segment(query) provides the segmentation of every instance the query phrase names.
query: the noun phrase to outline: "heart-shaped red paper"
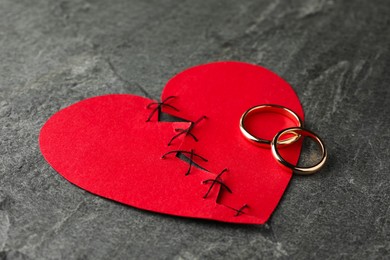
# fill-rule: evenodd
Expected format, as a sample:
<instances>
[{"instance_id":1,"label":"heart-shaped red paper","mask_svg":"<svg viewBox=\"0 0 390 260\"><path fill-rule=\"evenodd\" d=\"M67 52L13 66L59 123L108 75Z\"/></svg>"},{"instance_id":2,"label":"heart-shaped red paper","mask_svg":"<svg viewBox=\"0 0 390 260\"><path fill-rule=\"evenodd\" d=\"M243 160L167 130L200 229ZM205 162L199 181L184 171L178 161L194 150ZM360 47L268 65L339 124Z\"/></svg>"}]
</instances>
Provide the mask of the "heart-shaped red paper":
<instances>
[{"instance_id":1,"label":"heart-shaped red paper","mask_svg":"<svg viewBox=\"0 0 390 260\"><path fill-rule=\"evenodd\" d=\"M244 139L239 129L239 119L246 110L256 105L267 103L277 104L290 108L303 118L303 113L299 100L289 84L277 75L262 67L240 62L217 62L191 68L179 74L170 80L163 91L162 100L174 95L162 109L167 113L194 122L203 117L187 134L180 135L168 145L172 137L180 133L177 129L188 129L192 124L188 122L158 122L157 112L150 121L146 122L152 110L147 107L153 100L131 95L108 95L86 99L59 111L49 119L43 127L40 134L40 145L42 153L51 166L70 182L94 194L142 209L179 216L210 219L235 223L262 224L269 218L279 201L292 175L280 167L273 158L269 149L259 148ZM247 125L254 133L271 139L276 132L294 124L289 120L278 114L261 114L249 119ZM162 155L170 151L179 150L192 151L208 160L207 162L196 156L191 157L200 167L192 167L189 174L185 175L189 167L188 163L171 154L162 159ZM300 151L299 142L284 149L283 155L292 162L297 162ZM225 168L229 169L216 180L216 176Z\"/></svg>"}]
</instances>

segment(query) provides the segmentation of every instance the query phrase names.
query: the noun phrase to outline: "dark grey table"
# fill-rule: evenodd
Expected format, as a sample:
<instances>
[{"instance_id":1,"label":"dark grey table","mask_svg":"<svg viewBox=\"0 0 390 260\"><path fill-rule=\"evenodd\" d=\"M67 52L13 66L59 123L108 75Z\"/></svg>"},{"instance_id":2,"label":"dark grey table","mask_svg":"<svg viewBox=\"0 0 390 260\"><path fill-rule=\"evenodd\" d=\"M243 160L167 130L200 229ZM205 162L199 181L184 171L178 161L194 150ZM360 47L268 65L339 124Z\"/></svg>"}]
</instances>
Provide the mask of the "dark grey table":
<instances>
[{"instance_id":1,"label":"dark grey table","mask_svg":"<svg viewBox=\"0 0 390 260\"><path fill-rule=\"evenodd\" d=\"M390 257L390 183L389 168L390 5L390 1L306 0L292 1L180 1L72 0L66 1L32 0L0 0L0 258L9 259L203 259L242 258L325 259L384 259ZM311 177L294 177L274 215L265 226L245 226L173 217L145 212L97 197L68 183L45 162L39 151L37 140L40 128L51 115L60 109L85 98L108 93L131 93L157 99L167 80L189 66L217 60L238 60L262 65L278 73L294 87L303 103L308 127L323 136L329 149L330 159L326 168Z\"/></svg>"}]
</instances>

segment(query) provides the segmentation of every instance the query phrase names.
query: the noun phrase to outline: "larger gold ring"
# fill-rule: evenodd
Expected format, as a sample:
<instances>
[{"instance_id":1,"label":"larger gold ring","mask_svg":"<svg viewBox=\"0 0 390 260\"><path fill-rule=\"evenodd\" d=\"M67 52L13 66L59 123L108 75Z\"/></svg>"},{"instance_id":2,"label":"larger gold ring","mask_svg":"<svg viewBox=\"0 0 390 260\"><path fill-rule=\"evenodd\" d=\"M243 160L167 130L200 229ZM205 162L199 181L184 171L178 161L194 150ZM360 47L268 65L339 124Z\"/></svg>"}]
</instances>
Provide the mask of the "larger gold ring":
<instances>
[{"instance_id":1,"label":"larger gold ring","mask_svg":"<svg viewBox=\"0 0 390 260\"><path fill-rule=\"evenodd\" d=\"M290 169L297 174L306 175L312 174L317 171L324 166L327 159L327 151L321 138L314 133L306 129L299 127L288 128L283 130L276 134L271 143L272 154L279 164L288 169ZM293 133L301 135L309 137L316 141L320 145L322 153L322 157L318 163L313 166L309 167L299 167L292 164L283 159L280 154L277 147L279 138L285 134L290 134Z\"/></svg>"},{"instance_id":2,"label":"larger gold ring","mask_svg":"<svg viewBox=\"0 0 390 260\"><path fill-rule=\"evenodd\" d=\"M295 122L297 127L302 127L303 123L299 116L291 110L283 106L272 104L264 104L258 105L253 107L249 109L241 116L240 121L240 129L245 138L254 143L260 146L263 146L268 148L271 144L271 140L263 139L255 136L250 133L245 126L245 120L247 116L253 113L264 112L272 112L280 114L285 116L290 119L291 119ZM292 132L293 136L282 140L278 140L278 145L287 145L296 142L301 136Z\"/></svg>"}]
</instances>

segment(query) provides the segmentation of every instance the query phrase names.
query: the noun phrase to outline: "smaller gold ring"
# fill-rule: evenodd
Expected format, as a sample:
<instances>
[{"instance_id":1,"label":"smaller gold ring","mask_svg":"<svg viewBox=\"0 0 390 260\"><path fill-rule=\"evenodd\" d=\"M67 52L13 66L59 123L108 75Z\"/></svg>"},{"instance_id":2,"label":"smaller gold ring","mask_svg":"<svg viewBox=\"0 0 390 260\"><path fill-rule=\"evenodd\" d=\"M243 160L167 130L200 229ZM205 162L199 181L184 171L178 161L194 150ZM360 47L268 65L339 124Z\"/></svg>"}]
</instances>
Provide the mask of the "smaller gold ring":
<instances>
[{"instance_id":1,"label":"smaller gold ring","mask_svg":"<svg viewBox=\"0 0 390 260\"><path fill-rule=\"evenodd\" d=\"M258 105L253 107L249 109L241 116L240 121L240 129L245 138L254 143L260 146L266 147L268 148L271 144L271 140L263 139L255 136L250 133L245 126L245 120L247 116L253 113L258 112L267 112L265 111L277 113L283 115L292 120L296 123L297 127L302 127L303 123L299 116L291 110L283 106L272 104L264 104ZM300 137L300 135L293 133L294 136L287 138L283 140L278 140L278 145L286 145L291 144L297 141Z\"/></svg>"},{"instance_id":2,"label":"smaller gold ring","mask_svg":"<svg viewBox=\"0 0 390 260\"><path fill-rule=\"evenodd\" d=\"M319 136L312 132L306 129L299 127L291 127L293 128L288 128L281 131L276 134L271 143L272 154L279 164L288 169L290 169L297 174L306 175L312 174L317 171L323 167L327 159L327 151L323 142ZM316 141L320 145L322 153L322 158L318 163L313 166L309 167L299 167L292 164L283 159L280 154L277 148L278 139L285 134L290 134L293 133L309 137Z\"/></svg>"}]
</instances>

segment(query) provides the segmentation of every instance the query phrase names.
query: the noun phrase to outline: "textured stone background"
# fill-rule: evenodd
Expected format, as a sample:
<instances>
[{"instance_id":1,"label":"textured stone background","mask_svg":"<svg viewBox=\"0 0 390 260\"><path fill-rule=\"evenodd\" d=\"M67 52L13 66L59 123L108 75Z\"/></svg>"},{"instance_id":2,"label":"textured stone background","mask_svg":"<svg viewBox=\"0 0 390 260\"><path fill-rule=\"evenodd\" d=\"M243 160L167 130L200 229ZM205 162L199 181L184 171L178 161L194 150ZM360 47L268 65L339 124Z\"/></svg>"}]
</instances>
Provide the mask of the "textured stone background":
<instances>
[{"instance_id":1,"label":"textured stone background","mask_svg":"<svg viewBox=\"0 0 390 260\"><path fill-rule=\"evenodd\" d=\"M212 0L196 1L75 0L63 1L37 0L0 0L0 259L105 259L152 258L185 259L208 258L274 258L291 259L314 258L344 258L367 259L390 257L390 201L389 129L390 99L390 1L313 0L217 1ZM37 142L40 127L56 111L84 98L109 93L131 93L156 98L168 79L187 67L216 60L239 60L266 66L290 82L303 102L308 127L323 136L329 149L330 159L327 167L319 174L309 177L294 177L280 205L266 226L242 226L179 218L145 212L94 196L70 184L47 165L40 153Z\"/></svg>"}]
</instances>

